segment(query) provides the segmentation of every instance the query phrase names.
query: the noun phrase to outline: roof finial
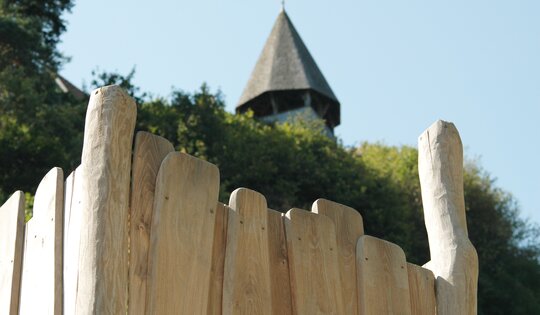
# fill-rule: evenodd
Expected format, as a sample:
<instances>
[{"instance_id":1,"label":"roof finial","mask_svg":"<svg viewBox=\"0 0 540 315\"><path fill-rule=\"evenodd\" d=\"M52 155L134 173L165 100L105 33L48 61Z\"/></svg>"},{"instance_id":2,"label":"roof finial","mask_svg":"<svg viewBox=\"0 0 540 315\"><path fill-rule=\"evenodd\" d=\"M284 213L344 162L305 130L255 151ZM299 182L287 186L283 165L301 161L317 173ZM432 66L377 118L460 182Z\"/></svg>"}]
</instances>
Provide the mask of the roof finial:
<instances>
[{"instance_id":1,"label":"roof finial","mask_svg":"<svg viewBox=\"0 0 540 315\"><path fill-rule=\"evenodd\" d=\"M281 3L282 12L283 11L285 11L285 0L282 0Z\"/></svg>"}]
</instances>

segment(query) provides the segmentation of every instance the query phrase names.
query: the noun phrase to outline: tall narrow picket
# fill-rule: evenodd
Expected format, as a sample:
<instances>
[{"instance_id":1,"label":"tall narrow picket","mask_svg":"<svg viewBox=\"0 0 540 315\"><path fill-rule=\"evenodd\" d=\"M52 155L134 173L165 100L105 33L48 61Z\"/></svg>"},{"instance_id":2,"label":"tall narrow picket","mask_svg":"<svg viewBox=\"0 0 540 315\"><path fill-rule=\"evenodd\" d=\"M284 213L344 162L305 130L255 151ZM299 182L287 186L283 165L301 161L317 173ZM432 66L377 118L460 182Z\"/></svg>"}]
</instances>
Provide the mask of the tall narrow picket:
<instances>
[{"instance_id":1,"label":"tall narrow picket","mask_svg":"<svg viewBox=\"0 0 540 315\"><path fill-rule=\"evenodd\" d=\"M33 217L26 223L20 298L20 309L19 314L23 315L44 314L53 314L58 315L62 314L62 293L63 252L62 248L63 242L63 214L64 182L63 173L60 168L54 168L48 172L39 185L36 192L33 209Z\"/></svg>"},{"instance_id":2,"label":"tall narrow picket","mask_svg":"<svg viewBox=\"0 0 540 315\"><path fill-rule=\"evenodd\" d=\"M268 219L268 230L269 250L272 297L272 310L274 315L289 315L293 314L292 306L291 289L289 270L289 265L287 247L287 243L283 221L284 214L269 208L267 213Z\"/></svg>"},{"instance_id":3,"label":"tall narrow picket","mask_svg":"<svg viewBox=\"0 0 540 315\"><path fill-rule=\"evenodd\" d=\"M224 271L226 240L227 236L228 216L229 212L232 211L228 206L218 202L216 209L216 221L215 225L212 255L212 263L210 277L210 289L208 307L206 314L211 315L222 315L222 306Z\"/></svg>"},{"instance_id":4,"label":"tall narrow picket","mask_svg":"<svg viewBox=\"0 0 540 315\"><path fill-rule=\"evenodd\" d=\"M107 86L92 91L87 112L81 163L82 173L82 221L85 227L81 229L76 311L76 315L93 314L126 314L128 280L128 216L131 162L131 152L136 113L135 101L119 86Z\"/></svg>"},{"instance_id":5,"label":"tall narrow picket","mask_svg":"<svg viewBox=\"0 0 540 315\"><path fill-rule=\"evenodd\" d=\"M470 315L476 314L477 308L478 257L475 249L468 237L463 186L463 150L459 133L453 124L442 121L437 121L420 136L418 142L418 161L424 216L428 237L431 259L424 267L433 271L436 281L437 311L439 315L465 314Z\"/></svg>"},{"instance_id":6,"label":"tall narrow picket","mask_svg":"<svg viewBox=\"0 0 540 315\"><path fill-rule=\"evenodd\" d=\"M18 314L19 302L19 295L21 276L22 259L24 232L24 218L25 198L23 192L17 190L0 208L0 314L14 315Z\"/></svg>"},{"instance_id":7,"label":"tall narrow picket","mask_svg":"<svg viewBox=\"0 0 540 315\"><path fill-rule=\"evenodd\" d=\"M270 270L268 239L267 205L266 200L260 193L240 187L231 194L229 205L231 209L228 220L223 295L223 314L254 314L272 314Z\"/></svg>"},{"instance_id":8,"label":"tall narrow picket","mask_svg":"<svg viewBox=\"0 0 540 315\"><path fill-rule=\"evenodd\" d=\"M139 314L144 314L146 302L146 284L148 269L148 252L151 230L150 231L154 199L155 185L157 176L161 163L167 154L174 151L174 147L170 142L163 138L146 132L138 132L135 138L132 169L132 182L130 198L130 247L129 282L129 291L128 314L134 315Z\"/></svg>"},{"instance_id":9,"label":"tall narrow picket","mask_svg":"<svg viewBox=\"0 0 540 315\"><path fill-rule=\"evenodd\" d=\"M216 208L219 189L219 171L215 165L182 153L174 152L168 154L162 163L157 177L149 252L149 270L147 282L147 295L146 314L204 314L208 309L216 212Z\"/></svg>"},{"instance_id":10,"label":"tall narrow picket","mask_svg":"<svg viewBox=\"0 0 540 315\"><path fill-rule=\"evenodd\" d=\"M339 255L339 265L340 277L344 301L345 314L357 314L358 310L357 293L356 268L356 245L359 237L364 234L363 221L362 217L355 209L324 199L318 199L312 204L312 212L327 216L332 220L336 228L336 232Z\"/></svg>"},{"instance_id":11,"label":"tall narrow picket","mask_svg":"<svg viewBox=\"0 0 540 315\"><path fill-rule=\"evenodd\" d=\"M332 220L328 217L299 209L291 209L286 213L285 224L291 281L293 313L299 315L322 314L344 314L343 295L339 274L339 262L335 228Z\"/></svg>"},{"instance_id":12,"label":"tall narrow picket","mask_svg":"<svg viewBox=\"0 0 540 315\"><path fill-rule=\"evenodd\" d=\"M82 226L81 218L82 214L82 181L81 166L71 173L67 178L64 185L65 189L64 200L64 228L63 259L63 291L63 308L64 314L75 314L76 300L76 296L78 284L78 274L80 247L80 237Z\"/></svg>"}]
</instances>

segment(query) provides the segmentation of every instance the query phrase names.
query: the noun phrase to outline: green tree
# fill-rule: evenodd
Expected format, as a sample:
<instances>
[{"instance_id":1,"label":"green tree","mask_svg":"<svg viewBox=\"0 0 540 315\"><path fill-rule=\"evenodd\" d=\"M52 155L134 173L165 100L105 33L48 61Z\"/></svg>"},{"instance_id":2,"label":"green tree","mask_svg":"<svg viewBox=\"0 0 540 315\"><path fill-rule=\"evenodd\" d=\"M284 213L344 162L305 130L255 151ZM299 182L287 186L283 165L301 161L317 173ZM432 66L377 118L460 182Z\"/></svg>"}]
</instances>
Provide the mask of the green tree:
<instances>
[{"instance_id":1,"label":"green tree","mask_svg":"<svg viewBox=\"0 0 540 315\"><path fill-rule=\"evenodd\" d=\"M61 17L62 13L70 10L73 1L63 0L35 1L26 0L22 1L6 0L0 2L0 200L5 200L14 190L19 189L33 193L40 179L53 166L59 166L68 171L79 163L85 104L60 91L55 84L56 73L59 67L65 60L56 47L62 34L65 30L65 22Z\"/></svg>"}]
</instances>

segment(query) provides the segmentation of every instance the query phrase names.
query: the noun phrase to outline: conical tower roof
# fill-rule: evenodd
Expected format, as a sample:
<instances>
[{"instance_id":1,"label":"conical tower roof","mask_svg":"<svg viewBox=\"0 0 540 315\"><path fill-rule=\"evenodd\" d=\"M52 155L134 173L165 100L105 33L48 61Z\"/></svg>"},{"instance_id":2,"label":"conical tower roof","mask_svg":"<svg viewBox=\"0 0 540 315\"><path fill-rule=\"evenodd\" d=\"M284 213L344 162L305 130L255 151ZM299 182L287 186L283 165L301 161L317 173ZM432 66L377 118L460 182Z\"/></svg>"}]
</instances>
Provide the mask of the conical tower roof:
<instances>
[{"instance_id":1,"label":"conical tower roof","mask_svg":"<svg viewBox=\"0 0 540 315\"><path fill-rule=\"evenodd\" d=\"M282 10L277 19L255 67L239 101L237 108L241 107L249 101L266 92L274 91L297 90L302 90L311 89L325 96L331 100L339 103L336 97L298 33L294 27L286 12Z\"/></svg>"}]
</instances>

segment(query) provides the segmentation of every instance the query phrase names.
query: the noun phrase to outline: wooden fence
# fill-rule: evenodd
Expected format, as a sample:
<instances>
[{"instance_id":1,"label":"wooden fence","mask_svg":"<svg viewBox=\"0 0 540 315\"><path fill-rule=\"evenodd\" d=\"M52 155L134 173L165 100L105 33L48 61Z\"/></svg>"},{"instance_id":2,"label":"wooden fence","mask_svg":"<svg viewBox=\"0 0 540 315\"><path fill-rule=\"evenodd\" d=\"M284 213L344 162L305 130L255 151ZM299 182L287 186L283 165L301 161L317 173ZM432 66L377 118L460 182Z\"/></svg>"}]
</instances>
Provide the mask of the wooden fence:
<instances>
[{"instance_id":1,"label":"wooden fence","mask_svg":"<svg viewBox=\"0 0 540 315\"><path fill-rule=\"evenodd\" d=\"M219 169L211 163L175 151L166 139L144 132L138 132L133 143L136 108L134 101L115 85L93 90L87 113L81 165L65 179L61 169L53 168L43 179L36 192L32 219L24 224L24 194L18 191L0 208L0 314L335 314L476 314L477 254L467 237L462 180L462 148L457 131L452 124L438 121L419 137L419 165L425 216L432 260L423 267L406 262L405 254L398 245L364 234L362 216L353 208L323 199L314 201L311 211L292 209L284 214L268 208L264 195L242 187L233 192L227 205L218 202Z\"/></svg>"}]
</instances>

